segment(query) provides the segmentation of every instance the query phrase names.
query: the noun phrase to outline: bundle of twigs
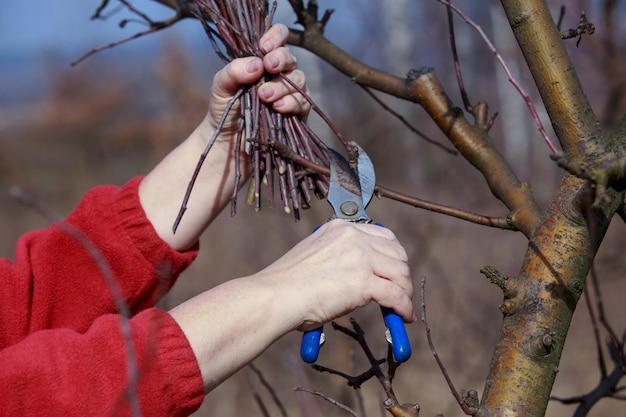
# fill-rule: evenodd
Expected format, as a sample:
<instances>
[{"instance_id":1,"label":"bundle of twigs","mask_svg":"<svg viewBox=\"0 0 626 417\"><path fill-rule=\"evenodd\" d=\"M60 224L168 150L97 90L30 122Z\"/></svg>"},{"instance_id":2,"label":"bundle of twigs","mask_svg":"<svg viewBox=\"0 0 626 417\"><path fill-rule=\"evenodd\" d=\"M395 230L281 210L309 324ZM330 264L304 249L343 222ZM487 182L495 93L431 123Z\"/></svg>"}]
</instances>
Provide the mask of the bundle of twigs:
<instances>
[{"instance_id":1,"label":"bundle of twigs","mask_svg":"<svg viewBox=\"0 0 626 417\"><path fill-rule=\"evenodd\" d=\"M241 174L239 165L242 140L246 140L245 149L250 155L253 171L246 202L254 206L257 211L261 208L261 195L262 183L267 190L267 198L270 209L274 207L275 184L279 185L278 192L285 212L294 214L296 220L300 219L300 209L308 208L313 194L320 198L327 194L328 176L312 166L327 167L326 146L298 115L282 115L258 98L257 89L264 82L279 76L303 95L317 112L322 113L302 90L282 74L267 74L256 84L242 87L228 105L213 136L200 158L193 176L189 183L185 197L173 228L175 232L186 209L190 194L201 166L221 130L222 124L236 100L240 101L242 120L238 128L237 143L235 147L236 173L237 178L231 204L231 215L235 214L237 196ZM251 56L263 57L259 42L261 37L271 25L276 8L276 2L270 8L266 0L195 0L193 13L202 24L218 56L226 63L236 58Z\"/></svg>"}]
</instances>

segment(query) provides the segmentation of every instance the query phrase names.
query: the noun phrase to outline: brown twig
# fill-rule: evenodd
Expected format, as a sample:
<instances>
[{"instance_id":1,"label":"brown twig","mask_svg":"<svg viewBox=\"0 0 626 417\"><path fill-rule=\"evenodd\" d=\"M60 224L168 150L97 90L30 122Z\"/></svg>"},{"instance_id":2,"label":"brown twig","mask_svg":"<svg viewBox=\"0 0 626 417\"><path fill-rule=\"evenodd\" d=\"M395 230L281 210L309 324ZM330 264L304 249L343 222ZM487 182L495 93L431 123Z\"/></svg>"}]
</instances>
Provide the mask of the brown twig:
<instances>
[{"instance_id":1,"label":"brown twig","mask_svg":"<svg viewBox=\"0 0 626 417\"><path fill-rule=\"evenodd\" d=\"M451 50L457 82L465 108L469 113L473 113L473 107L470 102L464 83L457 52L452 9L448 7L446 9L450 44Z\"/></svg>"},{"instance_id":2,"label":"brown twig","mask_svg":"<svg viewBox=\"0 0 626 417\"><path fill-rule=\"evenodd\" d=\"M569 29L565 31L561 31L559 32L562 39L578 38L576 45L578 47L582 39L582 34L592 35L595 31L595 25L587 20L584 10L581 14L578 27L575 29ZM565 9L562 7L563 15ZM560 31L560 24L559 26L558 26Z\"/></svg>"},{"instance_id":3,"label":"brown twig","mask_svg":"<svg viewBox=\"0 0 626 417\"><path fill-rule=\"evenodd\" d=\"M437 0L448 8L452 10L456 13L469 25L478 32L485 43L494 55L507 75L509 81L515 88L523 98L528 108L531 115L535 121L539 132L550 149L553 153L557 153L558 150L549 137L540 119L532 101L521 85L516 81L506 63L501 55L479 25L478 25L459 9L449 1L445 0Z\"/></svg>"},{"instance_id":4,"label":"brown twig","mask_svg":"<svg viewBox=\"0 0 626 417\"><path fill-rule=\"evenodd\" d=\"M351 376L339 371L313 364L313 368L321 372L328 372L340 376L348 381L348 385L352 386L356 389L369 379L376 377L383 388L386 398L383 404L386 410L395 417L417 417L420 407L416 404L399 404L393 389L392 383L395 372L400 364L394 358L390 348L388 349L387 360L383 359L378 359L373 355L365 337L364 331L352 317L350 320L353 330L333 322L332 325L334 329L347 335L358 342L362 350L365 354L370 364L370 368L361 374L356 376ZM380 365L386 362L388 363L388 371L385 375Z\"/></svg>"},{"instance_id":5,"label":"brown twig","mask_svg":"<svg viewBox=\"0 0 626 417\"><path fill-rule=\"evenodd\" d=\"M240 88L236 94L229 100L223 113L216 129L201 155L197 163L191 178L189 182L180 208L171 230L175 233L185 212L187 209L187 204L203 163L218 136L231 108L238 99L243 93L244 89Z\"/></svg>"},{"instance_id":6,"label":"brown twig","mask_svg":"<svg viewBox=\"0 0 626 417\"><path fill-rule=\"evenodd\" d=\"M424 133L419 130L407 121L405 117L401 115L392 109L387 105L371 91L368 87L359 84L360 87L382 108L396 118L409 129L409 130L417 135L427 142L433 145L438 147L448 153L452 155L458 155L457 151L442 144L429 137Z\"/></svg>"},{"instance_id":7,"label":"brown twig","mask_svg":"<svg viewBox=\"0 0 626 417\"><path fill-rule=\"evenodd\" d=\"M256 403L260 410L263 417L270 417L270 414L265 404L261 395L254 384L250 375L250 372L248 368L246 368L244 373L249 387L252 393L252 395Z\"/></svg>"},{"instance_id":8,"label":"brown twig","mask_svg":"<svg viewBox=\"0 0 626 417\"><path fill-rule=\"evenodd\" d=\"M115 276L104 256L92 240L81 231L70 224L66 222L58 222L56 225L77 240L90 255L95 262L102 275L110 288L117 311L120 317L119 324L121 336L124 344L126 359L128 385L126 393L132 417L141 417L141 412L137 396L138 378L136 355L131 332L130 322L131 312L123 296Z\"/></svg>"},{"instance_id":9,"label":"brown twig","mask_svg":"<svg viewBox=\"0 0 626 417\"><path fill-rule=\"evenodd\" d=\"M271 397L273 401L279 409L283 417L287 417L288 415L286 409L284 405L278 396L275 390L267 380L263 374L258 367L257 367L252 363L250 363L247 368L248 368L256 375L263 387L267 390Z\"/></svg>"},{"instance_id":10,"label":"brown twig","mask_svg":"<svg viewBox=\"0 0 626 417\"><path fill-rule=\"evenodd\" d=\"M431 350L431 352L441 371L451 391L457 402L466 415L470 415L476 411L471 409L465 401L460 393L456 390L446 369L435 348L432 340L431 331L427 321L426 315L425 292L426 279L424 276L421 280L421 319L426 333L428 344Z\"/></svg>"},{"instance_id":11,"label":"brown twig","mask_svg":"<svg viewBox=\"0 0 626 417\"><path fill-rule=\"evenodd\" d=\"M626 374L626 352L625 345L626 333L620 338L609 324L604 311L603 299L601 294L596 271L593 265L590 271L590 279L595 296L595 310L597 310L597 318L588 288L584 292L585 299L592 323L594 337L596 341L600 379L597 386L587 393L567 398L552 397L550 398L563 404L578 404L574 417L585 417L593 406L603 398L625 399L617 394L625 388L617 385ZM610 373L607 369L600 335L599 323L609 335L606 346L614 366Z\"/></svg>"},{"instance_id":12,"label":"brown twig","mask_svg":"<svg viewBox=\"0 0 626 417\"><path fill-rule=\"evenodd\" d=\"M328 402L342 410L347 412L354 417L361 417L356 411L332 398L320 391L316 391L301 387L294 387L293 390L297 392L304 392L318 396L322 398Z\"/></svg>"},{"instance_id":13,"label":"brown twig","mask_svg":"<svg viewBox=\"0 0 626 417\"><path fill-rule=\"evenodd\" d=\"M82 62L91 56L97 53L114 47L169 27L188 16L187 11L176 7L176 14L171 18L161 21L153 21L146 15L137 10L129 3L125 1L121 1L121 3L134 13L139 15L148 24L149 28L128 37L94 48L71 63L70 66L75 66ZM108 4L109 0L104 0L98 8L92 17L92 19L102 18L102 12ZM128 21L128 20L123 20L119 23L122 28Z\"/></svg>"}]
</instances>

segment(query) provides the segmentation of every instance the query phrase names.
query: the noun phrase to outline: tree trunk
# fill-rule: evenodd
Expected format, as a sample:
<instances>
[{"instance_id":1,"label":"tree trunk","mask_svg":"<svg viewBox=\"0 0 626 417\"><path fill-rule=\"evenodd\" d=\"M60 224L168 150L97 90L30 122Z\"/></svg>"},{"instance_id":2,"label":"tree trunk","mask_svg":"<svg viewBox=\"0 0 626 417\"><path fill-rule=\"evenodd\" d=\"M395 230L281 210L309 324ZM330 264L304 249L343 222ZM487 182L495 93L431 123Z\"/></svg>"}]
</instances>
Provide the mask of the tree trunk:
<instances>
[{"instance_id":1,"label":"tree trunk","mask_svg":"<svg viewBox=\"0 0 626 417\"><path fill-rule=\"evenodd\" d=\"M543 416L548 403L568 329L593 259L612 218L623 199L623 194L612 192L601 208L592 208L593 191L586 181L566 174L542 220L531 237L519 276L508 279L505 288L505 298L502 308L504 318L478 415L483 416ZM565 155L571 161L593 164L613 156L581 87L577 76L545 2L540 0L502 0L504 9L539 90Z\"/></svg>"}]
</instances>

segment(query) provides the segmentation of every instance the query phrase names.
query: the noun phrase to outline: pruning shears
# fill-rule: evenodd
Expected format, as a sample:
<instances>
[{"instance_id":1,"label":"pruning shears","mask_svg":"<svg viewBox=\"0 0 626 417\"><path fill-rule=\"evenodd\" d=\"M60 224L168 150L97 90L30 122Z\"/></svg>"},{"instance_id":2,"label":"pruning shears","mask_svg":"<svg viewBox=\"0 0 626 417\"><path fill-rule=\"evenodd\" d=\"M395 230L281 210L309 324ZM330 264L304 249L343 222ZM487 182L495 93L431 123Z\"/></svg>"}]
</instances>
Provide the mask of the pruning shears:
<instances>
[{"instance_id":1,"label":"pruning shears","mask_svg":"<svg viewBox=\"0 0 626 417\"><path fill-rule=\"evenodd\" d=\"M338 218L353 222L364 223L374 223L365 210L373 195L375 184L375 172L371 160L362 148L353 141L348 144L358 150L357 167L353 170L345 158L337 152L329 148L328 153L330 165L330 184L327 199L333 209L334 213L330 219ZM403 320L392 309L380 306L386 328L386 335L396 361L401 362L408 360L411 355L411 348ZM325 339L322 326L318 328L304 333L301 345L300 355L305 362L312 363L317 360L321 346Z\"/></svg>"}]
</instances>

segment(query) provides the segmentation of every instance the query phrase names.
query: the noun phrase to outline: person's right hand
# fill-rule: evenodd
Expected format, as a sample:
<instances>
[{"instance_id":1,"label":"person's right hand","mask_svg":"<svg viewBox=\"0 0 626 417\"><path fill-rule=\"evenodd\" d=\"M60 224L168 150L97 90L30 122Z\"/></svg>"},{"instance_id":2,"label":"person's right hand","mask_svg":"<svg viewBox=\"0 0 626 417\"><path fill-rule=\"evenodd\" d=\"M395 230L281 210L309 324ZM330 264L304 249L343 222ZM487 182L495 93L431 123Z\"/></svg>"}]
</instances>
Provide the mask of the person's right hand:
<instances>
[{"instance_id":1,"label":"person's right hand","mask_svg":"<svg viewBox=\"0 0 626 417\"><path fill-rule=\"evenodd\" d=\"M335 220L325 224L278 260L260 272L247 277L231 280L202 293L172 309L170 313L184 333L192 348L203 377L207 393L243 366L253 360L279 338L293 330L311 330L372 301L391 308L407 322L416 321L411 300L412 286L406 252L389 229L374 225L349 223L343 220Z\"/></svg>"},{"instance_id":2,"label":"person's right hand","mask_svg":"<svg viewBox=\"0 0 626 417\"><path fill-rule=\"evenodd\" d=\"M392 309L408 323L416 320L411 299L413 288L405 250L390 230L376 225L351 223L343 220L334 220L325 224L278 260L254 276L272 284L276 295L276 303L284 303L288 308L290 320L294 320L294 327L304 331L310 330L374 301L381 305Z\"/></svg>"}]
</instances>

